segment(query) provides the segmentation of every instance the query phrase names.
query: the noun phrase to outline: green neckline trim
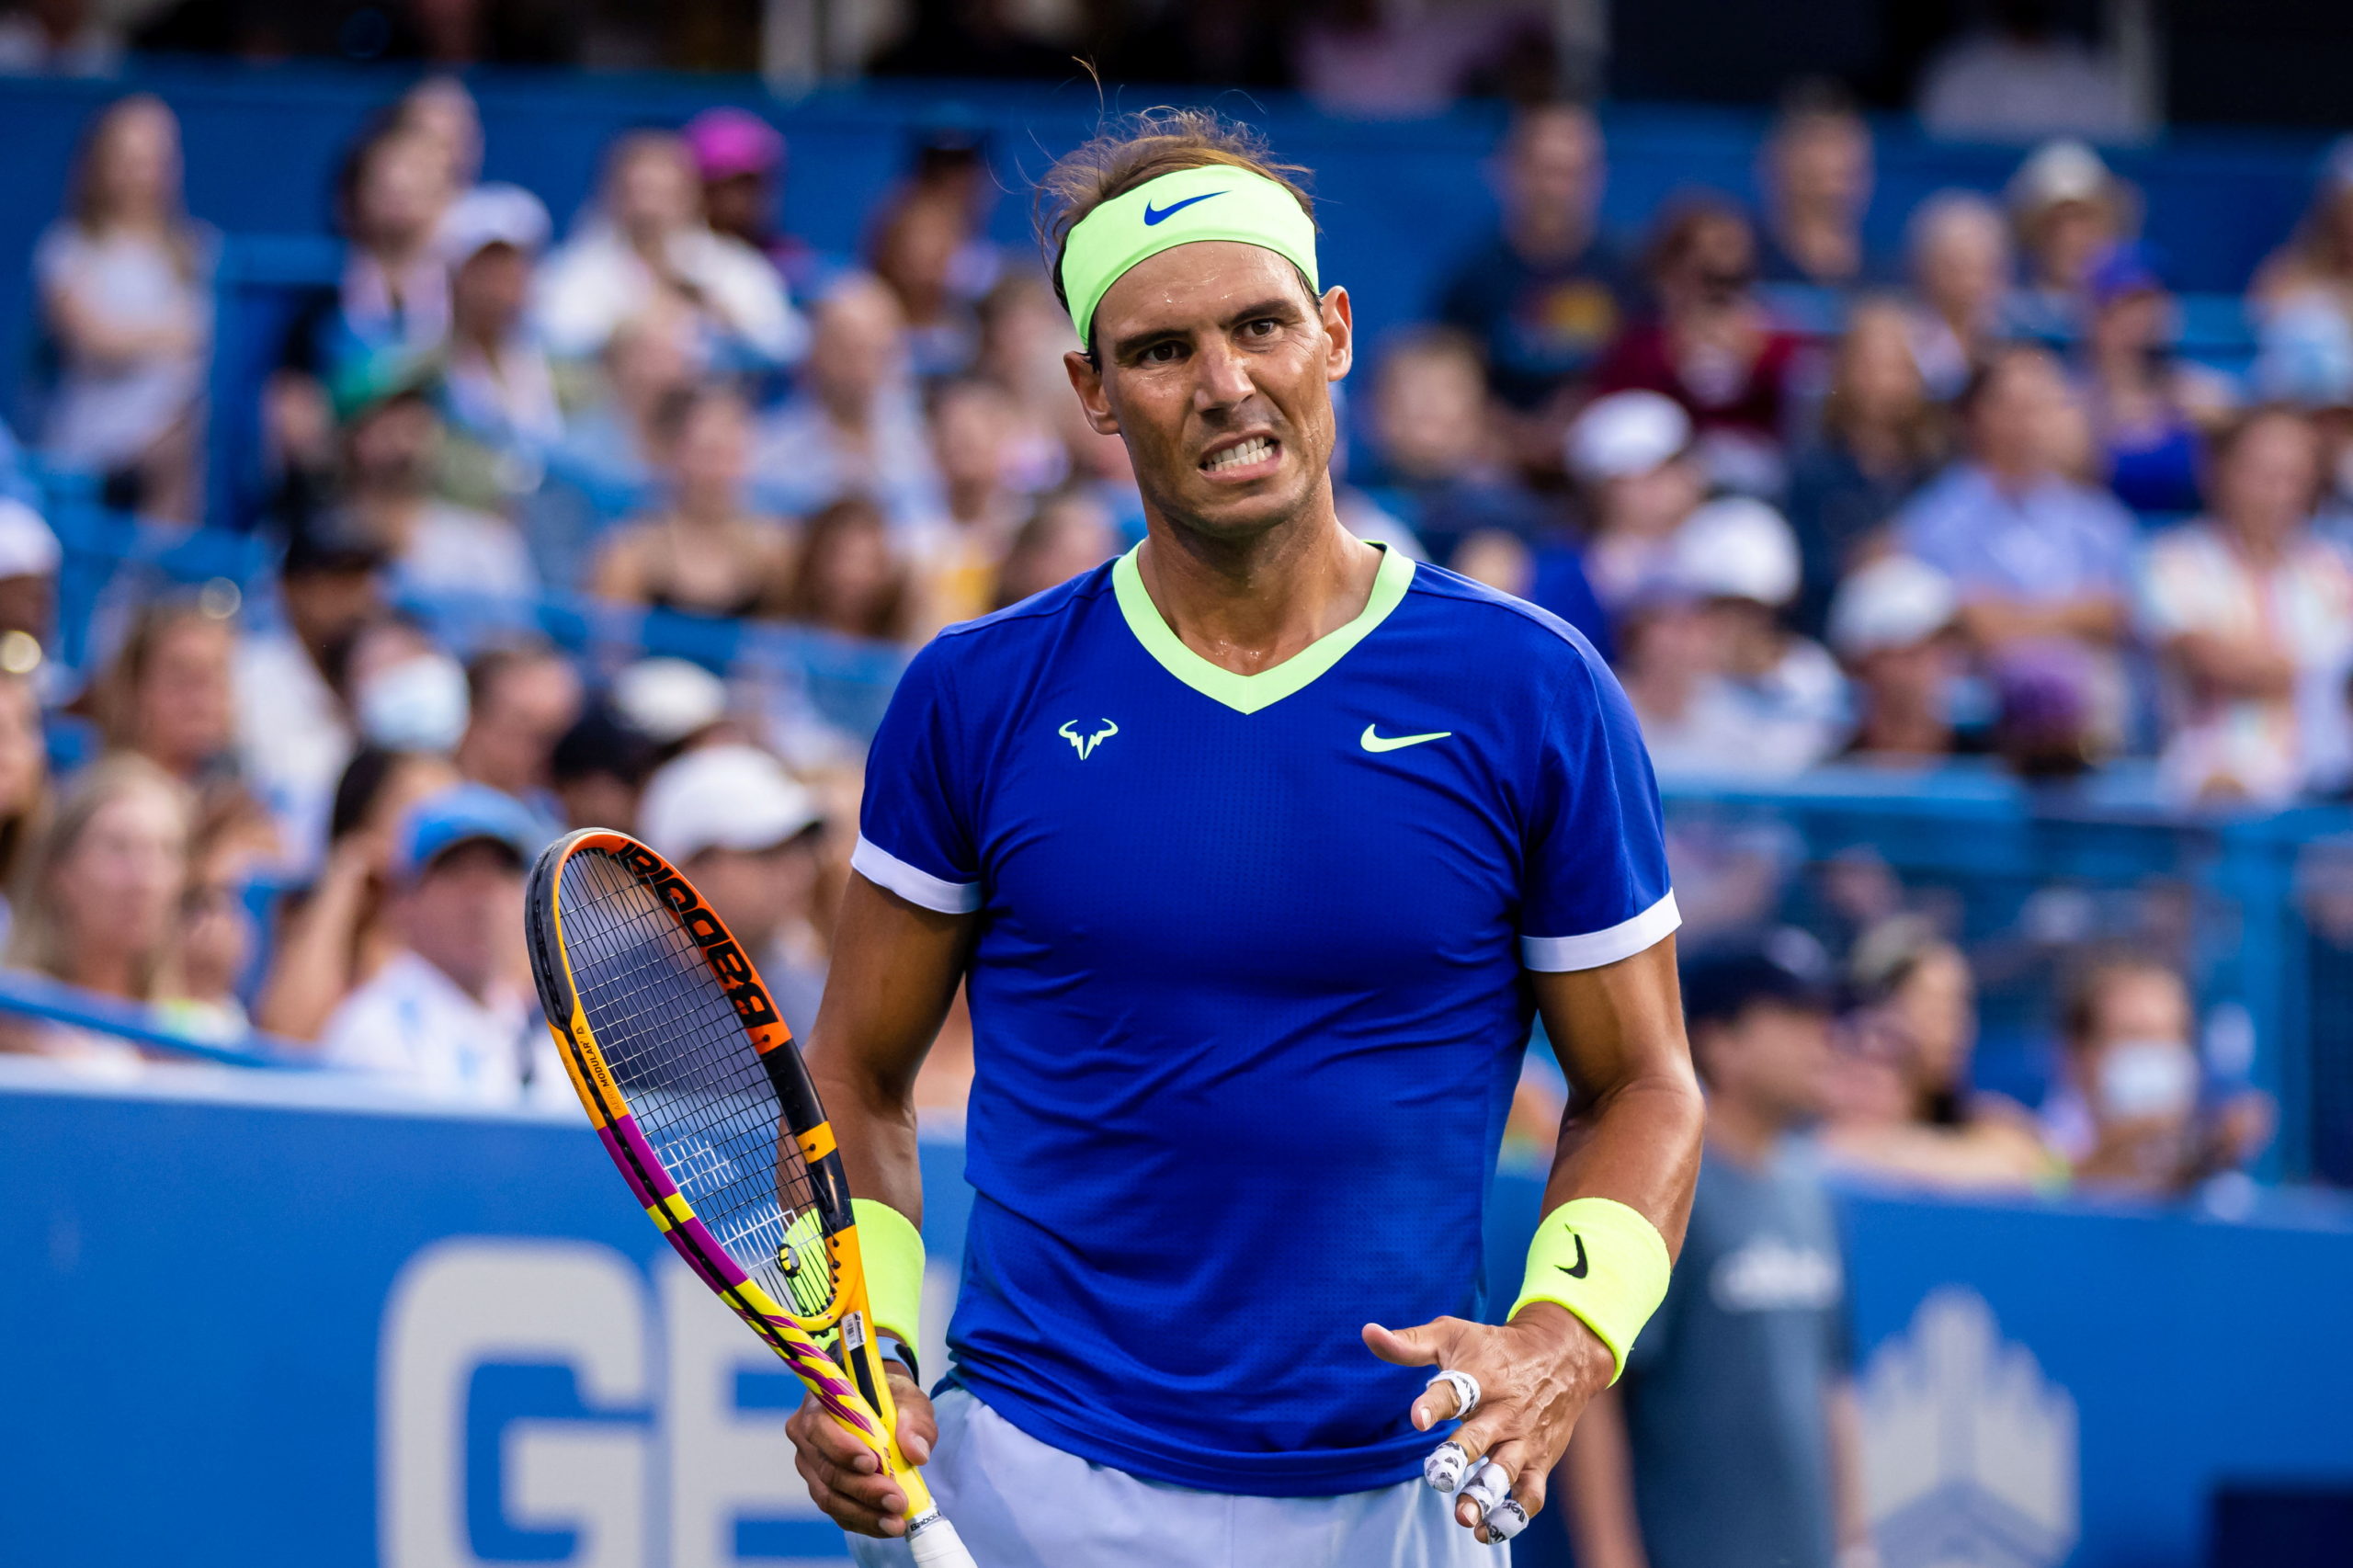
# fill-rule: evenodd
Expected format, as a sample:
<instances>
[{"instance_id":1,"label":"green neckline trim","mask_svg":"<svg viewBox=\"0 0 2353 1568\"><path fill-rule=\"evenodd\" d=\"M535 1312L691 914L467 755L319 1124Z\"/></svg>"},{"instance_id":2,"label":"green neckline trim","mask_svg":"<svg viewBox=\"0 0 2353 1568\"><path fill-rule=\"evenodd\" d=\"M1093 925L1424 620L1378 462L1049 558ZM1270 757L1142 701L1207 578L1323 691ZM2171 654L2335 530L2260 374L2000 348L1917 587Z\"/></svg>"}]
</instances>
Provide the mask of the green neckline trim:
<instances>
[{"instance_id":1,"label":"green neckline trim","mask_svg":"<svg viewBox=\"0 0 2353 1568\"><path fill-rule=\"evenodd\" d=\"M1142 582L1138 562L1139 545L1117 559L1112 573L1117 602L1129 627L1146 652L1176 678L1205 696L1247 716L1308 687L1377 628L1404 599L1415 572L1415 562L1399 551L1385 548L1368 602L1359 615L1279 664L1252 676L1240 675L1218 666L1185 645L1165 621Z\"/></svg>"}]
</instances>

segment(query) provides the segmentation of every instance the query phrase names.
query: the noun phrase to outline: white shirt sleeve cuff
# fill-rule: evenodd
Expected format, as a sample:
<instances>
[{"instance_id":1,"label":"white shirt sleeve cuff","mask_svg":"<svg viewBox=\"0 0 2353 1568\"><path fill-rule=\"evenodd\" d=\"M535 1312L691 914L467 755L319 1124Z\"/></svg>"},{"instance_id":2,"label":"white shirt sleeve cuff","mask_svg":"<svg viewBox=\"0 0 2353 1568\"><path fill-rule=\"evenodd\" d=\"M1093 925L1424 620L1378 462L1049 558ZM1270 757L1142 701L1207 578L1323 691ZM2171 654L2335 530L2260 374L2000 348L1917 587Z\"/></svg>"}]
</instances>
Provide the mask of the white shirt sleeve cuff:
<instances>
[{"instance_id":1,"label":"white shirt sleeve cuff","mask_svg":"<svg viewBox=\"0 0 2353 1568\"><path fill-rule=\"evenodd\" d=\"M938 878L892 856L860 835L851 858L851 868L875 884L916 904L944 914L967 914L980 909L983 893L979 882L959 883Z\"/></svg>"},{"instance_id":2,"label":"white shirt sleeve cuff","mask_svg":"<svg viewBox=\"0 0 2353 1568\"><path fill-rule=\"evenodd\" d=\"M1540 971L1568 971L1600 967L1646 950L1679 927L1681 918L1671 890L1653 905L1624 921L1602 930L1578 935L1553 937L1522 936L1520 944L1525 969Z\"/></svg>"}]
</instances>

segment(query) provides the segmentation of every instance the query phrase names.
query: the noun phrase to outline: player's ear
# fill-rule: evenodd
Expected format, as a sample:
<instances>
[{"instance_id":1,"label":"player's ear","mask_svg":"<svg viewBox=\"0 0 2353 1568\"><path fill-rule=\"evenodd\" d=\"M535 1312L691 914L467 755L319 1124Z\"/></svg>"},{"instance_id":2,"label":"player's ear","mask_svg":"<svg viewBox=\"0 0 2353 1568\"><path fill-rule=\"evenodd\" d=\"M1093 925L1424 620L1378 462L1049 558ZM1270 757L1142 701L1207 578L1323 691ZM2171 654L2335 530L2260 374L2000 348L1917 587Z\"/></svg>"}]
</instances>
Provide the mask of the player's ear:
<instances>
[{"instance_id":1,"label":"player's ear","mask_svg":"<svg viewBox=\"0 0 2353 1568\"><path fill-rule=\"evenodd\" d=\"M1326 375L1328 381L1338 381L1347 375L1353 365L1353 329L1351 302L1344 287L1336 285L1324 291L1318 302L1320 317L1328 339Z\"/></svg>"},{"instance_id":2,"label":"player's ear","mask_svg":"<svg viewBox=\"0 0 2353 1568\"><path fill-rule=\"evenodd\" d=\"M1098 366L1086 353L1070 350L1063 356L1067 374L1091 427L1100 435L1116 435L1120 432L1117 418L1109 408L1104 392L1102 374Z\"/></svg>"}]
</instances>

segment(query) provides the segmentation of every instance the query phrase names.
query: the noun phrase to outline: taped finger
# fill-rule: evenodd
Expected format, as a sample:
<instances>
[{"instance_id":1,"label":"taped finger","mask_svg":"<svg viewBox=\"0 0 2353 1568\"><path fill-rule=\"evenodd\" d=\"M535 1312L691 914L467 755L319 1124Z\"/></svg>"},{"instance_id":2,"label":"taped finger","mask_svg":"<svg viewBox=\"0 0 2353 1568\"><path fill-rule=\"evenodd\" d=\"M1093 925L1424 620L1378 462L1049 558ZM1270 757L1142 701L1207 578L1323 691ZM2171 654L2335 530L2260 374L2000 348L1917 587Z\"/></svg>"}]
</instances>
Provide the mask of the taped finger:
<instances>
[{"instance_id":1,"label":"taped finger","mask_svg":"<svg viewBox=\"0 0 2353 1568\"><path fill-rule=\"evenodd\" d=\"M1469 1372L1452 1369L1441 1369L1433 1376L1427 1386L1434 1389L1442 1384L1450 1389L1454 1397L1455 1408L1450 1411L1433 1408L1433 1420L1449 1419L1468 1420L1477 1412L1482 1401L1482 1387L1477 1378Z\"/></svg>"},{"instance_id":2,"label":"taped finger","mask_svg":"<svg viewBox=\"0 0 2353 1568\"><path fill-rule=\"evenodd\" d=\"M1478 1516L1482 1520L1507 1495L1510 1481L1509 1472L1491 1460L1483 1460L1461 1485L1460 1498L1476 1510Z\"/></svg>"},{"instance_id":3,"label":"taped finger","mask_svg":"<svg viewBox=\"0 0 2353 1568\"><path fill-rule=\"evenodd\" d=\"M1523 1531L1529 1522L1529 1516L1517 1500L1506 1496L1483 1515L1483 1523L1493 1540L1508 1541Z\"/></svg>"},{"instance_id":4,"label":"taped finger","mask_svg":"<svg viewBox=\"0 0 2353 1568\"><path fill-rule=\"evenodd\" d=\"M1426 1483L1439 1493L1453 1493L1460 1488L1470 1468L1470 1457L1461 1444L1449 1440L1438 1446L1426 1460L1424 1471Z\"/></svg>"}]
</instances>

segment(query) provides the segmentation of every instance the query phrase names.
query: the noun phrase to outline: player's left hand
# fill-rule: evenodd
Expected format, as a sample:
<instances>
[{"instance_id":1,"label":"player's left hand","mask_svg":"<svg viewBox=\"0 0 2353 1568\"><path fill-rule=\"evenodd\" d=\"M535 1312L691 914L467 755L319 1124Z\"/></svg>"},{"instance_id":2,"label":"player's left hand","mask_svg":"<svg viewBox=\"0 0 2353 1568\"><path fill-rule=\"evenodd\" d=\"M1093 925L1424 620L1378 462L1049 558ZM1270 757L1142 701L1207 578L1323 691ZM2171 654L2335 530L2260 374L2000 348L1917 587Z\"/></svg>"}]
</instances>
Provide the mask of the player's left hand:
<instances>
[{"instance_id":1,"label":"player's left hand","mask_svg":"<svg viewBox=\"0 0 2353 1568\"><path fill-rule=\"evenodd\" d=\"M1402 1331L1367 1324L1362 1334L1369 1349L1385 1361L1403 1366L1431 1366L1470 1374L1480 1385L1480 1406L1454 1436L1474 1468L1483 1456L1491 1459L1511 1477L1510 1494L1532 1517L1545 1504L1547 1478L1564 1452L1575 1422L1591 1398L1608 1383L1616 1369L1612 1353L1578 1318L1555 1303L1531 1302L1506 1325L1489 1325L1448 1316ZM1451 1384L1438 1381L1414 1401L1410 1418L1424 1432L1457 1414L1458 1399ZM1455 1506L1455 1517L1485 1543L1491 1536L1473 1502L1461 1498Z\"/></svg>"}]
</instances>

